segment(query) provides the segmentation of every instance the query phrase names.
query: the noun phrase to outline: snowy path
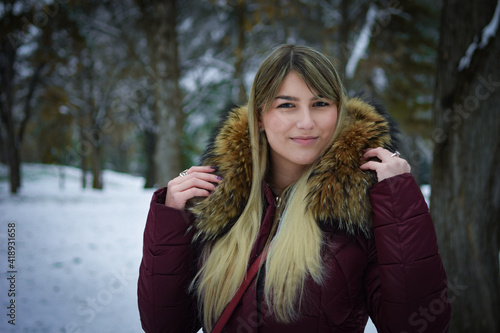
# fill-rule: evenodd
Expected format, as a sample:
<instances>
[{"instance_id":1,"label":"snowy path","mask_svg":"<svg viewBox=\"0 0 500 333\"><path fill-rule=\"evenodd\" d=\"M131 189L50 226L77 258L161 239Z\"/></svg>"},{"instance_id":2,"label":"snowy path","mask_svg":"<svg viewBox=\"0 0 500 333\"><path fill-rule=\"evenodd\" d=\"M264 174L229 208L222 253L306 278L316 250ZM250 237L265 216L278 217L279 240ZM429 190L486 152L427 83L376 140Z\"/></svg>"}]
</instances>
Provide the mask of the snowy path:
<instances>
[{"instance_id":1,"label":"snowy path","mask_svg":"<svg viewBox=\"0 0 500 333\"><path fill-rule=\"evenodd\" d=\"M0 319L0 332L95 333L123 333L142 332L136 303L136 287L142 247L142 235L152 190L142 190L143 179L108 171L104 175L105 191L82 190L79 186L80 171L72 168L65 168L65 189L59 189L57 167L45 165L25 165L23 188L17 197L9 197L5 167L0 172L0 212L0 270L2 274L0 285L0 295L2 309ZM7 237L8 223L15 223L15 298L7 296L10 285L8 279ZM13 298L16 306L15 326L8 323L7 308ZM376 332L372 325L365 332Z\"/></svg>"}]
</instances>

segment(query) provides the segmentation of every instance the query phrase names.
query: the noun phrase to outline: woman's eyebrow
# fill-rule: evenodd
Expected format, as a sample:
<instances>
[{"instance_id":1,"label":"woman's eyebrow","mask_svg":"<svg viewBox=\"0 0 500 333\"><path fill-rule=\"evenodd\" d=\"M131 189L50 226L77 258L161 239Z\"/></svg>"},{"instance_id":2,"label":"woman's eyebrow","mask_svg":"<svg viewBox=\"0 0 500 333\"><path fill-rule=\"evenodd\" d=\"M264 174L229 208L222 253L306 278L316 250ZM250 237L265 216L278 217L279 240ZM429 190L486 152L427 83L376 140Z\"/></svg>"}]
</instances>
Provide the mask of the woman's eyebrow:
<instances>
[{"instance_id":1,"label":"woman's eyebrow","mask_svg":"<svg viewBox=\"0 0 500 333\"><path fill-rule=\"evenodd\" d=\"M290 96L279 95L281 96L276 96L275 100L276 99L282 99L290 101L298 101L298 99L294 97Z\"/></svg>"},{"instance_id":2,"label":"woman's eyebrow","mask_svg":"<svg viewBox=\"0 0 500 333\"><path fill-rule=\"evenodd\" d=\"M282 99L290 101L299 101L299 99L295 97L291 96L283 95L279 95L281 96L276 96L275 100L276 99ZM317 97L315 96L311 98L311 101L321 100L325 98L324 97L320 95Z\"/></svg>"}]
</instances>

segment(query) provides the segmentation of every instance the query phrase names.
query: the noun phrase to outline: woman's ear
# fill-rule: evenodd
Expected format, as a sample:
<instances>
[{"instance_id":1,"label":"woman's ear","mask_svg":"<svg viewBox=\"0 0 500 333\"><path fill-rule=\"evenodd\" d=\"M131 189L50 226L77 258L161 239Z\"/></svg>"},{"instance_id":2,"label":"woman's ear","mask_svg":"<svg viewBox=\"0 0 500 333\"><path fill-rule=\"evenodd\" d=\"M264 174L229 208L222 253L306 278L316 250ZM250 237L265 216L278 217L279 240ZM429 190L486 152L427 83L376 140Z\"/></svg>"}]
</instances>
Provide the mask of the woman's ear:
<instances>
[{"instance_id":1,"label":"woman's ear","mask_svg":"<svg viewBox=\"0 0 500 333\"><path fill-rule=\"evenodd\" d=\"M259 109L257 113L257 123L259 131L259 132L263 132L265 129L262 119L263 118L263 114L261 109Z\"/></svg>"},{"instance_id":2,"label":"woman's ear","mask_svg":"<svg viewBox=\"0 0 500 333\"><path fill-rule=\"evenodd\" d=\"M265 131L264 130L264 126L260 116L257 122L258 124L259 132Z\"/></svg>"}]
</instances>

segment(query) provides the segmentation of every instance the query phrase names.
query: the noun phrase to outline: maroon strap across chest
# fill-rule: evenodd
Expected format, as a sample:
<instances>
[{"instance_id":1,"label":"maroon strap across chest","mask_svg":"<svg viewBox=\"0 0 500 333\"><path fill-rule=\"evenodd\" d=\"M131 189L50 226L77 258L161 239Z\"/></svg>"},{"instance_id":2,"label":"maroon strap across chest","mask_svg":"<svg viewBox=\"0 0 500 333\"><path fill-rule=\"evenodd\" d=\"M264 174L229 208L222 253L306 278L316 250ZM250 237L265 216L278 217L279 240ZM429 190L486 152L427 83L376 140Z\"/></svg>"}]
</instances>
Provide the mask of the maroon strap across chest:
<instances>
[{"instance_id":1,"label":"maroon strap across chest","mask_svg":"<svg viewBox=\"0 0 500 333\"><path fill-rule=\"evenodd\" d=\"M217 321L211 333L220 333L231 316L240 300L259 270L262 264L265 260L267 255L268 249L267 245L262 252L258 257L253 263L249 269L243 281L238 290L230 302L226 306L223 312Z\"/></svg>"}]
</instances>

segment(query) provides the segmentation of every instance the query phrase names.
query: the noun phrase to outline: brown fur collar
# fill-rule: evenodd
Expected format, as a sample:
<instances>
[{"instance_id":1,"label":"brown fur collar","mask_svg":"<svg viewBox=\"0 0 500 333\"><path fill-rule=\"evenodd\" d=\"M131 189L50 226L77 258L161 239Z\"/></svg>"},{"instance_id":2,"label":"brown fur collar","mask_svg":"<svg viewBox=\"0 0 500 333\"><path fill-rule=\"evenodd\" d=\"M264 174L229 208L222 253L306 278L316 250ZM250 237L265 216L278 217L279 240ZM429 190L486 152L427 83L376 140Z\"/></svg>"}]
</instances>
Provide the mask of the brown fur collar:
<instances>
[{"instance_id":1,"label":"brown fur collar","mask_svg":"<svg viewBox=\"0 0 500 333\"><path fill-rule=\"evenodd\" d=\"M344 230L350 234L363 233L367 236L371 234L371 207L367 193L372 184L376 183L376 175L372 171L365 172L359 169L363 149L382 146L393 151L395 142L392 134L396 132L392 123L381 109L366 103L357 98L346 100L347 112L347 121L337 140L324 152L309 178L310 190L307 196L307 209L311 209L317 221L323 226L333 226ZM223 178L214 192L207 198L193 205L190 209L197 217L195 225L197 236L204 240L213 240L226 233L234 224L244 208L249 196L252 172L252 162L249 143L248 119L246 106L231 111L217 131L213 141L207 148L202 159L202 165L218 166L217 174Z\"/></svg>"}]
</instances>

